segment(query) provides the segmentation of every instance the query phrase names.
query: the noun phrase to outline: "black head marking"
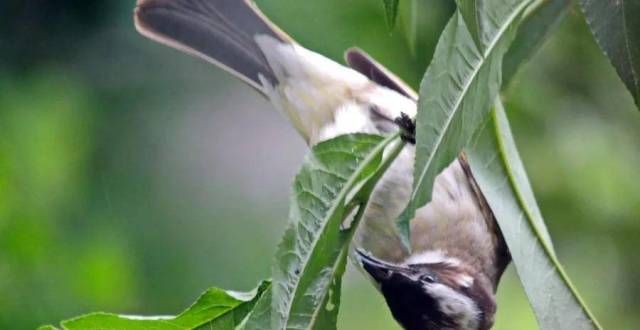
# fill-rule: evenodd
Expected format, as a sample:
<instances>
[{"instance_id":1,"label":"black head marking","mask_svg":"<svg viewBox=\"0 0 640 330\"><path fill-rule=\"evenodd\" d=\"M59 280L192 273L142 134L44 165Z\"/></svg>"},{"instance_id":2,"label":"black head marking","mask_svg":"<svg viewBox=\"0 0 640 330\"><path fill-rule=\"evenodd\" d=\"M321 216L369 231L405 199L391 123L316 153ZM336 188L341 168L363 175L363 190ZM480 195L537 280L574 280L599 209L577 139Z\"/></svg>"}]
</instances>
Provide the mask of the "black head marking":
<instances>
[{"instance_id":1,"label":"black head marking","mask_svg":"<svg viewBox=\"0 0 640 330\"><path fill-rule=\"evenodd\" d=\"M446 314L440 311L438 301L424 289L425 285L440 283L440 279L437 273L428 271L424 266L399 266L387 263L371 256L362 251L358 251L358 255L363 267L380 286L381 291L394 318L407 330L433 330L456 326L455 320Z\"/></svg>"},{"instance_id":2,"label":"black head marking","mask_svg":"<svg viewBox=\"0 0 640 330\"><path fill-rule=\"evenodd\" d=\"M401 274L395 273L388 280L380 283L382 292L394 318L407 330L416 330L439 329L455 326L454 320L439 310L438 302L432 296L428 295L422 287L422 282L411 279ZM434 280L434 276L430 278L424 280Z\"/></svg>"}]
</instances>

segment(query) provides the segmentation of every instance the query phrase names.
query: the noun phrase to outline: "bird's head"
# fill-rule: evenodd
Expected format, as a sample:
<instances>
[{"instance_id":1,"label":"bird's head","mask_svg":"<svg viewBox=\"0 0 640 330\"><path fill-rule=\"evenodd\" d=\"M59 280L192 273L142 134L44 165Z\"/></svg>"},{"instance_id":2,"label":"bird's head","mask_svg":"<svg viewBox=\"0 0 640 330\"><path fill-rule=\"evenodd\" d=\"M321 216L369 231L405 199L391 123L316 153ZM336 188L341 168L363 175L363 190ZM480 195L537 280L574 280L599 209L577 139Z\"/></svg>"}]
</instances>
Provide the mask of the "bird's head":
<instances>
[{"instance_id":1,"label":"bird's head","mask_svg":"<svg viewBox=\"0 0 640 330\"><path fill-rule=\"evenodd\" d=\"M357 256L363 268L378 285L395 319L407 330L463 329L474 330L489 329L492 325L496 307L493 290L489 282L464 270L465 266L455 259L446 260L435 260L428 262L419 258L409 258L404 263L398 264L389 263L376 258L361 250L357 250Z\"/></svg>"}]
</instances>

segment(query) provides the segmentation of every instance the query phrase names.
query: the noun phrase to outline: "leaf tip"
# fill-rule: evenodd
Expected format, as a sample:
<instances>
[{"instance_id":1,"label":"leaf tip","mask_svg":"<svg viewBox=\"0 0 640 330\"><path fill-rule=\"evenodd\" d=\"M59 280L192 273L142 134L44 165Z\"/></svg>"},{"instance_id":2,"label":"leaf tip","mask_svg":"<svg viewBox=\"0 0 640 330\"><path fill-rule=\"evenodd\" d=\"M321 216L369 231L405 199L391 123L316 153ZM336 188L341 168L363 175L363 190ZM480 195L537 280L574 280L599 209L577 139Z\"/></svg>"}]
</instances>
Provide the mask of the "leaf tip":
<instances>
[{"instance_id":1,"label":"leaf tip","mask_svg":"<svg viewBox=\"0 0 640 330\"><path fill-rule=\"evenodd\" d=\"M397 18L399 2L399 0L383 0L385 11L386 20L389 28L391 31L395 26L395 25Z\"/></svg>"}]
</instances>

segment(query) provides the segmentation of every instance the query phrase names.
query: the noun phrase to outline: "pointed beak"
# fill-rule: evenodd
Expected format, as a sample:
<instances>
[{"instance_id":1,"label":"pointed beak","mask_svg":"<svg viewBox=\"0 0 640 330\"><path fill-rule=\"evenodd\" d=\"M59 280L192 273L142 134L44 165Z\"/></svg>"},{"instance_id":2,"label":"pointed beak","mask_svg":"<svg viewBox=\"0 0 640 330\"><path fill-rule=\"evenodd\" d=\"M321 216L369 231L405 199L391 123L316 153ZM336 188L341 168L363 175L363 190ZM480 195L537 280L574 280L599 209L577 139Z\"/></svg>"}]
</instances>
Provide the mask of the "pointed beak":
<instances>
[{"instance_id":1,"label":"pointed beak","mask_svg":"<svg viewBox=\"0 0 640 330\"><path fill-rule=\"evenodd\" d=\"M396 273L402 274L406 272L405 268L384 261L374 257L372 255L361 249L356 250L357 257L362 266L367 272L376 282L380 282L388 280Z\"/></svg>"}]
</instances>

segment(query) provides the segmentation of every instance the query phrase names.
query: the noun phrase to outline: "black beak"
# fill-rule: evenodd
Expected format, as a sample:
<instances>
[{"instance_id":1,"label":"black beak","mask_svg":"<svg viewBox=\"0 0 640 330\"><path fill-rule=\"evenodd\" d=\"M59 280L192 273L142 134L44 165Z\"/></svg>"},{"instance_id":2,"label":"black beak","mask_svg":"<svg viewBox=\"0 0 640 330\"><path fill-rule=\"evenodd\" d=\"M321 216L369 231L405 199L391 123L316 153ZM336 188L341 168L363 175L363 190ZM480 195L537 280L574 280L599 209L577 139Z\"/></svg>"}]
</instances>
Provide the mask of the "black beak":
<instances>
[{"instance_id":1,"label":"black beak","mask_svg":"<svg viewBox=\"0 0 640 330\"><path fill-rule=\"evenodd\" d=\"M402 274L406 273L406 269L397 265L383 261L372 256L372 255L361 249L356 249L357 256L359 260L363 267L376 282L382 282L388 280L395 274Z\"/></svg>"}]
</instances>

